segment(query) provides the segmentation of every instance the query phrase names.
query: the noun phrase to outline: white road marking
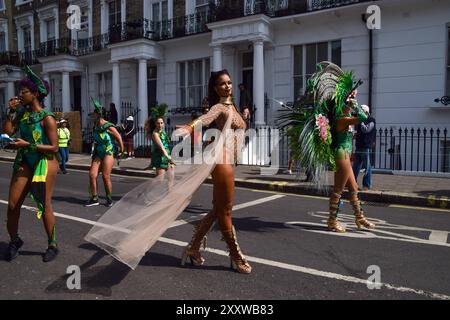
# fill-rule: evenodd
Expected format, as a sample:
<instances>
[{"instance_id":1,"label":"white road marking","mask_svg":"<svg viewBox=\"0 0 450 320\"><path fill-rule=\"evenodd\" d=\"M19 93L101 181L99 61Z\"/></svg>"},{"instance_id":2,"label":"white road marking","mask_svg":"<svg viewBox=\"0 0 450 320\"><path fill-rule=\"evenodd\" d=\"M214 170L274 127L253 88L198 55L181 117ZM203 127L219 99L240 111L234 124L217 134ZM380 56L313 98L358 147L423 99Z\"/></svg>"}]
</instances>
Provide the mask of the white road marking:
<instances>
[{"instance_id":1,"label":"white road marking","mask_svg":"<svg viewBox=\"0 0 450 320\"><path fill-rule=\"evenodd\" d=\"M233 211L235 211L254 206L271 201L282 198L285 196L283 195L273 195L275 196L270 196L265 198L259 199L252 201L240 204L233 206ZM204 213L193 217L191 217L186 220L177 220L172 223L169 228L177 227L194 221L199 220L207 214L208 213Z\"/></svg>"},{"instance_id":2,"label":"white road marking","mask_svg":"<svg viewBox=\"0 0 450 320\"><path fill-rule=\"evenodd\" d=\"M368 280L319 270L301 266L250 256L246 256L246 258L249 262L253 262L273 267L298 272L315 276L337 280L366 285L368 284ZM446 300L450 300L450 296L442 294L411 288L398 286L387 283L380 283L380 287L404 293L411 293L435 299ZM55 216L91 225L93 225L97 222L89 220L71 216L59 213L55 213ZM167 244L175 245L181 247L185 247L188 243L178 240L162 237L157 240ZM228 257L229 255L227 251L207 247L205 251L219 255ZM108 227L116 229L120 231L129 233L130 230L103 225L104 227ZM25 206L21 206L25 209L35 212L36 208ZM0 203L7 204L7 201L0 200Z\"/></svg>"},{"instance_id":3,"label":"white road marking","mask_svg":"<svg viewBox=\"0 0 450 320\"><path fill-rule=\"evenodd\" d=\"M91 225L96 225L115 230L120 231L126 233L131 233L131 231L127 229L122 228L104 224L94 221L81 218L54 212L54 216L58 217L79 222ZM24 205L22 205L22 208L33 212L37 212L37 208ZM0 203L8 205L8 202L0 199Z\"/></svg>"},{"instance_id":4,"label":"white road marking","mask_svg":"<svg viewBox=\"0 0 450 320\"><path fill-rule=\"evenodd\" d=\"M430 234L429 239L430 241L447 243L448 233L449 232L443 231L432 231Z\"/></svg>"},{"instance_id":5,"label":"white road marking","mask_svg":"<svg viewBox=\"0 0 450 320\"><path fill-rule=\"evenodd\" d=\"M366 285L368 284L368 280L339 274L330 272L322 271L315 269L280 262L266 259L249 256L245 256L249 262L253 262L269 266L316 276L337 280ZM411 293L424 296L431 298L445 300L450 300L450 296L437 293L429 292L422 290L398 286L387 283L380 283L380 287L405 293ZM162 237L158 239L161 242L178 246L185 247L188 243L181 241ZM206 251L219 255L228 257L228 252L222 250L210 248L206 248Z\"/></svg>"},{"instance_id":6,"label":"white road marking","mask_svg":"<svg viewBox=\"0 0 450 320\"><path fill-rule=\"evenodd\" d=\"M304 221L292 221L284 223L287 226L299 228L307 232L319 233L334 236L356 238L375 238L380 239L414 243L418 244L435 245L439 246L450 247L450 245L447 241L449 231L406 226L402 225L390 224L383 220L370 218L368 220L375 223L376 227L375 229L368 231L364 229L360 230L353 226L354 216L346 214L340 214L339 216L341 221L348 231L354 231L352 232L341 233L331 232L325 230L326 221L328 216L328 212L321 211L307 212L313 217L321 219L321 223L316 223ZM429 239L425 239L400 233L400 231L413 231L430 232ZM309 226L318 227L320 230L307 228L303 226ZM394 230L397 232L389 231L389 230Z\"/></svg>"}]
</instances>

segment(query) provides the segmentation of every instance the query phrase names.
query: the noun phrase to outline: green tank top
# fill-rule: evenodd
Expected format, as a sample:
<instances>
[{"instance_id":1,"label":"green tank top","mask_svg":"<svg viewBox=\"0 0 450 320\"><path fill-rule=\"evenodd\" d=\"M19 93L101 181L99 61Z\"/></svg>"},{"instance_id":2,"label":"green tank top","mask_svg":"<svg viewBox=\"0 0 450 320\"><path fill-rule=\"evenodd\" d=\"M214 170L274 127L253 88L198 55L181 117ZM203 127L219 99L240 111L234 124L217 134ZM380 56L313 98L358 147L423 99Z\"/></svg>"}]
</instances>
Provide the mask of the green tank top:
<instances>
[{"instance_id":1,"label":"green tank top","mask_svg":"<svg viewBox=\"0 0 450 320\"><path fill-rule=\"evenodd\" d=\"M97 154L102 160L105 155L113 155L114 153L114 146L112 140L111 134L108 131L109 128L115 126L111 123L107 121L104 125L100 126L95 126L94 129L94 140L96 144L95 150L95 154Z\"/></svg>"},{"instance_id":2,"label":"green tank top","mask_svg":"<svg viewBox=\"0 0 450 320\"><path fill-rule=\"evenodd\" d=\"M50 145L49 140L41 123L41 122L45 117L50 116L55 117L53 113L44 109L38 112L24 111L20 116L18 124L18 129L20 137L24 140L32 144L38 145L41 144ZM32 170L39 161L42 154L36 151L31 151L26 148L19 149L19 151L16 158L15 169L17 169L17 165L19 165L24 159L28 165Z\"/></svg>"}]
</instances>

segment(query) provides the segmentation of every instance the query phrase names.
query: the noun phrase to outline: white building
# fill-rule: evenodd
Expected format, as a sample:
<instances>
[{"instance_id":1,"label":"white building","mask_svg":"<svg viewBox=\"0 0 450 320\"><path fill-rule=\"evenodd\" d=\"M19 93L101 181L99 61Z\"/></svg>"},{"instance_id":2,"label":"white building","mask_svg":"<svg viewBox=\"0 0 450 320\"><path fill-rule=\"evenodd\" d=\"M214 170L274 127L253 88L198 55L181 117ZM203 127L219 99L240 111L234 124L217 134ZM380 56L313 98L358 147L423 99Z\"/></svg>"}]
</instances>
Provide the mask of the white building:
<instances>
[{"instance_id":1,"label":"white building","mask_svg":"<svg viewBox=\"0 0 450 320\"><path fill-rule=\"evenodd\" d=\"M122 0L68 0L69 4L81 5L82 30L67 32L62 26L62 14L56 15L57 5L51 4L37 10L37 23L24 11L14 17L19 39L17 47L21 52L35 33L22 39L29 27L40 28L40 42L37 56L40 64L34 66L52 82L53 90L49 103L53 109L81 110L84 124L90 108L89 96L99 97L106 106L112 101L118 106L125 102L139 108L139 123L143 124L148 114L148 106L156 102L168 104L171 109L181 111L187 108L199 108L203 97L207 95L207 80L211 70L228 69L235 85L236 102L240 100L237 84L246 83L253 96L256 125L274 125L280 105L277 101L293 101L303 92L308 75L312 73L317 62L324 60L332 60L365 82L359 90L359 102L370 105L380 128L418 127L439 128L450 127L450 106L434 100L450 94L450 0L391 0L369 1L347 0L326 1L316 0L272 0L212 1L217 5L212 12L207 0L142 0L138 1ZM363 17L370 5L379 6L381 28L370 31ZM0 92L5 96L11 85L0 67ZM189 121L189 114L177 113L170 116L172 124ZM67 47L67 51L54 49Z\"/></svg>"}]
</instances>

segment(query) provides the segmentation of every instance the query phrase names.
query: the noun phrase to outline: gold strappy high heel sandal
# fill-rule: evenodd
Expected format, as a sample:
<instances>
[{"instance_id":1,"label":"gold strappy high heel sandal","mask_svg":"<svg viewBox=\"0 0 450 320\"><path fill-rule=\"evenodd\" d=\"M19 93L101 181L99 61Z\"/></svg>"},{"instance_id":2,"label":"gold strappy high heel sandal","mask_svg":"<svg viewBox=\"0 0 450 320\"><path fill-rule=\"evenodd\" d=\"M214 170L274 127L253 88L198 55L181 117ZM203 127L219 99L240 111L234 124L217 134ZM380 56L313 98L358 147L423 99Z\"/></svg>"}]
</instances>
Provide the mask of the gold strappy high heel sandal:
<instances>
[{"instance_id":1,"label":"gold strappy high heel sandal","mask_svg":"<svg viewBox=\"0 0 450 320\"><path fill-rule=\"evenodd\" d=\"M345 233L346 231L345 227L337 221L337 217L340 207L340 202L341 194L337 193L333 193L330 198L329 207L329 217L327 223L327 227L329 231L333 231L339 233Z\"/></svg>"},{"instance_id":2,"label":"gold strappy high heel sandal","mask_svg":"<svg viewBox=\"0 0 450 320\"><path fill-rule=\"evenodd\" d=\"M200 223L195 226L193 236L190 242L183 250L181 261L181 265L184 266L188 258L190 259L191 265L200 266L204 264L205 260L200 253L200 248L203 243L203 249L206 249L207 241L207 234L212 227L216 218L216 214L212 211L200 221Z\"/></svg>"},{"instance_id":3,"label":"gold strappy high heel sandal","mask_svg":"<svg viewBox=\"0 0 450 320\"><path fill-rule=\"evenodd\" d=\"M363 227L367 229L374 229L376 225L372 223L367 220L364 215L364 211L362 210L360 201L358 200L354 200L356 201L350 201L352 205L355 217L355 223L358 228L358 229L362 229Z\"/></svg>"},{"instance_id":4,"label":"gold strappy high heel sandal","mask_svg":"<svg viewBox=\"0 0 450 320\"><path fill-rule=\"evenodd\" d=\"M230 263L230 267L240 273L245 274L251 274L252 268L243 255L237 242L236 233L233 226L231 230L222 231L223 239L227 244L229 249Z\"/></svg>"}]
</instances>

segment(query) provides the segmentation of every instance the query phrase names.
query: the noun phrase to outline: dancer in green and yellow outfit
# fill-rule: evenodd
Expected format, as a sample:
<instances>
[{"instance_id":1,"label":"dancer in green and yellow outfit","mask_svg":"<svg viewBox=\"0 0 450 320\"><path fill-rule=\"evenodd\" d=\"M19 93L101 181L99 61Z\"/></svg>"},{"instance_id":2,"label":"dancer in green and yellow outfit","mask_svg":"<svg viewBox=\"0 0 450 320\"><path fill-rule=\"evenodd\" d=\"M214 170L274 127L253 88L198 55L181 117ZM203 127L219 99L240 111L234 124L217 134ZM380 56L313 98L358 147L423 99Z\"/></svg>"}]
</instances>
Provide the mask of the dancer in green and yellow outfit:
<instances>
[{"instance_id":1,"label":"dancer in green and yellow outfit","mask_svg":"<svg viewBox=\"0 0 450 320\"><path fill-rule=\"evenodd\" d=\"M114 147L112 139L116 139L120 146L120 152L118 156L120 158L124 150L123 142L119 133L112 123L106 121L103 117L104 110L98 100L92 99L95 109L93 115L95 122L93 137L94 135L94 148L89 176L90 180L90 198L86 205L87 207L99 205L98 196L97 179L100 168L101 170L107 198L106 206L110 207L113 205L112 196L112 184L110 176L114 162Z\"/></svg>"},{"instance_id":2,"label":"dancer in green and yellow outfit","mask_svg":"<svg viewBox=\"0 0 450 320\"><path fill-rule=\"evenodd\" d=\"M20 209L28 192L37 205L37 215L40 220L42 217L48 238L48 247L43 257L44 262L49 262L56 258L59 252L56 239L55 218L53 213L51 200L58 167L57 153L58 149L58 141L56 120L52 113L44 109L43 101L49 91L49 86L47 82L39 78L29 67L25 67L26 77L20 83L20 96L9 99L9 107L7 120L5 124L4 131L11 136L19 136L11 145L17 149L17 155L14 164L12 178L10 184L7 217L7 228L11 239L6 254L6 260L11 261L17 257L23 242L18 233Z\"/></svg>"}]
</instances>

